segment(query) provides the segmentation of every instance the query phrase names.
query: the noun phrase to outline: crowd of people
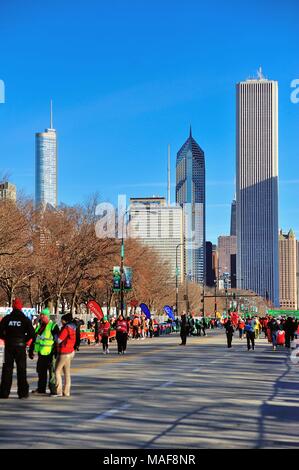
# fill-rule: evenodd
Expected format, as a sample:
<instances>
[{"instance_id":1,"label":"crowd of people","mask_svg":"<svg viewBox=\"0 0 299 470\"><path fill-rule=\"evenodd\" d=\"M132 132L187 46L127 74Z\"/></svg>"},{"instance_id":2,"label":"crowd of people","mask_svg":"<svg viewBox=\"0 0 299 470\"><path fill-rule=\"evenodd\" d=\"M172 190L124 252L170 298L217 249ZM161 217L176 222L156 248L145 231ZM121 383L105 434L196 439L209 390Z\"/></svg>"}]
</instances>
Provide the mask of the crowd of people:
<instances>
[{"instance_id":1,"label":"crowd of people","mask_svg":"<svg viewBox=\"0 0 299 470\"><path fill-rule=\"evenodd\" d=\"M71 365L75 352L79 350L81 338L80 329L84 324L81 320L72 317L70 313L61 316L60 326L51 318L49 308L44 308L38 317L32 322L22 312L23 305L20 299L15 299L13 303L13 310L0 321L0 339L4 340L5 344L0 390L0 398L9 398L12 382L14 361L17 367L17 392L20 399L27 398L29 394L29 387L27 379L27 349L29 358L33 359L37 356L36 372L38 377L37 388L31 391L33 395L47 395L47 386L49 387L50 395L54 397L69 397L71 393ZM109 343L111 339L111 331L116 331L117 350L118 354L123 356L126 352L128 339L135 340L149 338L174 331L180 331L181 345L186 345L188 336L207 336L206 329L225 328L228 349L232 347L232 342L235 331L239 331L239 341L246 337L248 350L255 350L255 342L263 332L265 337L271 343L274 351L280 345L290 348L298 329L298 321L290 316L275 318L271 316L259 317L258 316L243 318L234 312L227 317L215 318L199 317L195 318L194 314L183 312L181 318L160 324L156 319L148 318L143 314L133 313L125 318L122 314L116 317L89 320L87 327L93 331L95 344L102 344L103 354L109 354Z\"/></svg>"},{"instance_id":2,"label":"crowd of people","mask_svg":"<svg viewBox=\"0 0 299 470\"><path fill-rule=\"evenodd\" d=\"M229 317L223 320L223 325L226 331L228 349L232 347L232 342L234 331L239 331L239 339L246 337L248 350L255 350L255 340L259 338L262 333L264 333L264 337L268 339L268 342L272 344L273 350L276 350L278 345L283 346L287 348L291 348L291 343L294 339L299 327L299 322L295 318L290 316L286 317L281 316L276 318L272 316L266 316L262 317L254 316L250 316L245 319L235 315L233 318Z\"/></svg>"}]
</instances>

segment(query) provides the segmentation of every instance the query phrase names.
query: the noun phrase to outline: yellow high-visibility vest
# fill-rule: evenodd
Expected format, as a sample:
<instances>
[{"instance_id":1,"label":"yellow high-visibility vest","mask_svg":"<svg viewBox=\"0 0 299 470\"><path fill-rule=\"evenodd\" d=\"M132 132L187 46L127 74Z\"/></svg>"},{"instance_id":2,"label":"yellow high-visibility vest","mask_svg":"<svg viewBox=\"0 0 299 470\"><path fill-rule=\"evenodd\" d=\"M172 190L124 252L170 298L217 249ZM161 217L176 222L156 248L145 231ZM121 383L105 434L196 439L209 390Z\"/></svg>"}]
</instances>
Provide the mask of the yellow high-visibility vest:
<instances>
[{"instance_id":1,"label":"yellow high-visibility vest","mask_svg":"<svg viewBox=\"0 0 299 470\"><path fill-rule=\"evenodd\" d=\"M54 343L54 339L52 333L53 328L57 325L51 320L50 320L43 331L40 336L38 333L41 327L39 324L36 329L37 336L35 342L34 348L34 352L39 353L39 354L44 356L49 355L52 351Z\"/></svg>"}]
</instances>

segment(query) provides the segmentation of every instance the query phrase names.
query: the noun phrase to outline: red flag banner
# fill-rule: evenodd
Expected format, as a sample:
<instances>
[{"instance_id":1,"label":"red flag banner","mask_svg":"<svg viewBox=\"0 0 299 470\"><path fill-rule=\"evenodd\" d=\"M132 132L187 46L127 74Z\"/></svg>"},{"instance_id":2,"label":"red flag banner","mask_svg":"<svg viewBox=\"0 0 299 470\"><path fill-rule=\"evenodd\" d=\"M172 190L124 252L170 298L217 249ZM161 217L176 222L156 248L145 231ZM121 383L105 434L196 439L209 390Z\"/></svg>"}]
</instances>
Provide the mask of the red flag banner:
<instances>
[{"instance_id":1,"label":"red flag banner","mask_svg":"<svg viewBox=\"0 0 299 470\"><path fill-rule=\"evenodd\" d=\"M99 306L97 302L92 300L93 301L89 301L87 304L88 309L100 320L104 317L101 307Z\"/></svg>"}]
</instances>

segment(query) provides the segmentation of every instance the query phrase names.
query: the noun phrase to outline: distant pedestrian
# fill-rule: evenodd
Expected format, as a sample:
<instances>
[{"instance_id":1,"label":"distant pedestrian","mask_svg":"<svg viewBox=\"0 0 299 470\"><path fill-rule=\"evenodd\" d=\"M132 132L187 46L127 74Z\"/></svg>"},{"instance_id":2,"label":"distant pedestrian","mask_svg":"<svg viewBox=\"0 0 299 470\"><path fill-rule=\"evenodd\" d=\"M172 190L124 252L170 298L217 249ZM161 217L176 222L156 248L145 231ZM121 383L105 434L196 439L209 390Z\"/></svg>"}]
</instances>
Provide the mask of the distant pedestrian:
<instances>
[{"instance_id":1,"label":"distant pedestrian","mask_svg":"<svg viewBox=\"0 0 299 470\"><path fill-rule=\"evenodd\" d=\"M23 306L20 299L15 299L13 303L13 308L12 312L4 317L0 323L0 338L4 340L5 344L0 391L0 398L8 398L11 390L13 373L14 362L16 362L17 372L17 392L20 399L28 397L29 387L27 380L26 359L26 343L34 337L34 329L29 319L24 314L22 311Z\"/></svg>"},{"instance_id":2,"label":"distant pedestrian","mask_svg":"<svg viewBox=\"0 0 299 470\"><path fill-rule=\"evenodd\" d=\"M250 318L246 319L246 322L244 330L246 334L247 343L247 347L248 351L252 348L253 351L255 348L255 334L254 327L250 319L248 319Z\"/></svg>"},{"instance_id":3,"label":"distant pedestrian","mask_svg":"<svg viewBox=\"0 0 299 470\"><path fill-rule=\"evenodd\" d=\"M234 332L234 329L232 323L230 319L228 319L225 323L224 327L226 331L227 341L227 347L230 348L232 347L232 340Z\"/></svg>"},{"instance_id":4,"label":"distant pedestrian","mask_svg":"<svg viewBox=\"0 0 299 470\"><path fill-rule=\"evenodd\" d=\"M100 330L101 337L101 341L103 346L103 354L109 354L109 343L110 329L110 325L109 321L105 318L104 317L101 321Z\"/></svg>"},{"instance_id":5,"label":"distant pedestrian","mask_svg":"<svg viewBox=\"0 0 299 470\"><path fill-rule=\"evenodd\" d=\"M181 316L181 327L180 331L181 341L182 341L180 345L186 345L187 335L188 337L189 331L189 325L187 321L187 318L185 313L184 312Z\"/></svg>"},{"instance_id":6,"label":"distant pedestrian","mask_svg":"<svg viewBox=\"0 0 299 470\"><path fill-rule=\"evenodd\" d=\"M124 318L122 314L120 314L116 323L116 338L118 346L118 354L125 354L126 352L127 345L128 329L128 324L126 320Z\"/></svg>"},{"instance_id":7,"label":"distant pedestrian","mask_svg":"<svg viewBox=\"0 0 299 470\"><path fill-rule=\"evenodd\" d=\"M241 318L240 320L239 318L238 325L239 335L239 339L243 339L245 325L245 321Z\"/></svg>"},{"instance_id":8,"label":"distant pedestrian","mask_svg":"<svg viewBox=\"0 0 299 470\"><path fill-rule=\"evenodd\" d=\"M93 322L94 324L94 334L95 344L98 344L99 342L99 327L98 318L95 317Z\"/></svg>"}]
</instances>

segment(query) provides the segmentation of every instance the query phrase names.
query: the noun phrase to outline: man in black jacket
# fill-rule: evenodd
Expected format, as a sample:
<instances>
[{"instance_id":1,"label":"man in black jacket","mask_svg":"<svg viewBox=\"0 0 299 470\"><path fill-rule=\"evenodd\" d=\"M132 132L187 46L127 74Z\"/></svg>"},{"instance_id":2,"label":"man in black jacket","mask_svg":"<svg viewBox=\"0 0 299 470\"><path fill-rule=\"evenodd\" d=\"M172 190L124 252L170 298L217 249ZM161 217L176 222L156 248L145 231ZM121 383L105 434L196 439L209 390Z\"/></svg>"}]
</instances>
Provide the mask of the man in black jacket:
<instances>
[{"instance_id":1,"label":"man in black jacket","mask_svg":"<svg viewBox=\"0 0 299 470\"><path fill-rule=\"evenodd\" d=\"M29 386L27 381L26 358L26 344L30 339L34 337L34 329L29 319L22 312L23 305L20 299L15 299L12 312L4 317L0 323L0 338L5 340L4 359L0 390L0 398L8 398L11 390L14 361L16 362L17 370L17 376L18 394L19 398L28 398Z\"/></svg>"}]
</instances>

